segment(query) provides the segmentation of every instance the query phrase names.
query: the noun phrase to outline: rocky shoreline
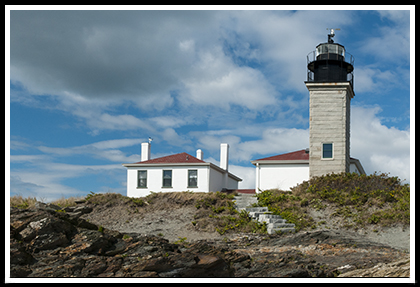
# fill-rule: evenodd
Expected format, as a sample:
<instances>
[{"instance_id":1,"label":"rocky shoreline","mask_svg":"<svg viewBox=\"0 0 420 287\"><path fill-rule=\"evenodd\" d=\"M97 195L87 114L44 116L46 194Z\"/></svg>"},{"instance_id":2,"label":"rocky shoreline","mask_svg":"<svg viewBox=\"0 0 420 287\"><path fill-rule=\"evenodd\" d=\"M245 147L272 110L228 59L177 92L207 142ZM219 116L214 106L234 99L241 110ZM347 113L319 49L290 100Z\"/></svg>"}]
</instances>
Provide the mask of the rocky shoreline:
<instances>
[{"instance_id":1,"label":"rocky shoreline","mask_svg":"<svg viewBox=\"0 0 420 287\"><path fill-rule=\"evenodd\" d=\"M159 278L178 277L198 278L209 277L256 277L260 278L273 277L311 278L316 277L354 277L371 275L409 277L409 252L394 248L384 243L376 242L367 237L360 236L339 230L327 230L305 231L294 234L273 235L261 234L235 234L227 236L198 237L194 239L178 236L175 241L147 232L123 232L114 230L93 220L85 219L91 214L92 208L83 204L63 211L57 206L39 203L36 208L30 209L10 208L10 278L42 277L65 278L105 277L109 278L134 277L155 277ZM390 264L392 272L374 273L385 268ZM391 264L403 260L400 264ZM404 271L399 272L396 268Z\"/></svg>"}]
</instances>

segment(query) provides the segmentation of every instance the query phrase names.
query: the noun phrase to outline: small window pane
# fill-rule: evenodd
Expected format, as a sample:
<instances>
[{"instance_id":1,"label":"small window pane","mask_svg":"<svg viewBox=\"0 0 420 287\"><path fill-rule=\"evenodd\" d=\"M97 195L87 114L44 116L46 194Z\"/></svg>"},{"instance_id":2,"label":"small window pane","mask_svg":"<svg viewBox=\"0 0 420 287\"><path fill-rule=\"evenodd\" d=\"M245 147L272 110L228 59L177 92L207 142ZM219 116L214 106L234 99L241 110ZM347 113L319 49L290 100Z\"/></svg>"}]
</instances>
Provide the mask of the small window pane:
<instances>
[{"instance_id":1,"label":"small window pane","mask_svg":"<svg viewBox=\"0 0 420 287\"><path fill-rule=\"evenodd\" d=\"M163 187L171 187L172 185L172 170L164 170L163 173Z\"/></svg>"},{"instance_id":2,"label":"small window pane","mask_svg":"<svg viewBox=\"0 0 420 287\"><path fill-rule=\"evenodd\" d=\"M138 171L138 187L147 187L147 171Z\"/></svg>"},{"instance_id":3,"label":"small window pane","mask_svg":"<svg viewBox=\"0 0 420 287\"><path fill-rule=\"evenodd\" d=\"M333 158L333 144L331 143L324 143L323 145L322 158Z\"/></svg>"},{"instance_id":4,"label":"small window pane","mask_svg":"<svg viewBox=\"0 0 420 287\"><path fill-rule=\"evenodd\" d=\"M198 180L197 170L188 170L188 186L191 187L197 187L197 178Z\"/></svg>"}]
</instances>

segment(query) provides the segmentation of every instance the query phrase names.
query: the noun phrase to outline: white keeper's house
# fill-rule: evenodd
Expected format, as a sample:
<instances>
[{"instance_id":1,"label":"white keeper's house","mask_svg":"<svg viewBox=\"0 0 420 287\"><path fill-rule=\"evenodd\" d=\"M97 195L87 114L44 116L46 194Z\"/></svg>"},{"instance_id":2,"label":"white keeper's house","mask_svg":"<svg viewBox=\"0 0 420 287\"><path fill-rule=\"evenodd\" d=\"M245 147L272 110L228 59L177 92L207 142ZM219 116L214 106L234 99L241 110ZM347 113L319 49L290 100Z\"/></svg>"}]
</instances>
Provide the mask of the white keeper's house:
<instances>
[{"instance_id":1,"label":"white keeper's house","mask_svg":"<svg viewBox=\"0 0 420 287\"><path fill-rule=\"evenodd\" d=\"M302 150L273 156L259 159L252 161L251 163L256 166L256 184L255 188L256 192L272 189L288 190L293 187L305 181L309 180L309 150L302 149ZM353 173L354 172L360 174L366 174L359 160L354 158L350 157L350 168L349 172Z\"/></svg>"},{"instance_id":2,"label":"white keeper's house","mask_svg":"<svg viewBox=\"0 0 420 287\"><path fill-rule=\"evenodd\" d=\"M195 157L185 152L153 159L150 158L150 143L142 143L141 154L141 161L134 163L127 163L123 164L127 169L127 197L142 197L146 196L152 192L162 192L185 191L204 192L219 191L227 189L232 190L238 189L238 183L243 180L228 171L228 159L229 145L223 142L220 147L220 167L212 163L203 161L203 155L202 150L198 149Z\"/></svg>"}]
</instances>

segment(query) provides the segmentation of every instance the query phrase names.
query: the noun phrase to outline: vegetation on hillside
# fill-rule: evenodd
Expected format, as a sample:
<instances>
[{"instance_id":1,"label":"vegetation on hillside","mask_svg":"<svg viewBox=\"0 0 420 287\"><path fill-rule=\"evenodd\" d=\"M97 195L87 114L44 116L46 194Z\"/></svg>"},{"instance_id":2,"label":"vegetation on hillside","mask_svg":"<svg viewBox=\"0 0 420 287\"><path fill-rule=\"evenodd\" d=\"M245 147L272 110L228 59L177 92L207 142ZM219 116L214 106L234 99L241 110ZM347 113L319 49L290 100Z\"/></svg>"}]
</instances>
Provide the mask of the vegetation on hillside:
<instances>
[{"instance_id":1,"label":"vegetation on hillside","mask_svg":"<svg viewBox=\"0 0 420 287\"><path fill-rule=\"evenodd\" d=\"M332 212L331 216L341 222L341 227L356 229L366 227L367 224L376 224L380 226L390 226L394 224L401 224L408 226L410 222L410 184L402 184L398 177L390 177L386 174L359 175L355 173L342 173L340 174L331 174L313 178L300 184L289 191L284 191L275 189L263 191L257 195L260 206L268 206L269 210L276 214L280 215L289 222L294 223L297 231L309 228L313 229L326 222L316 222L309 214L311 210L323 210L328 207Z\"/></svg>"},{"instance_id":2,"label":"vegetation on hillside","mask_svg":"<svg viewBox=\"0 0 420 287\"><path fill-rule=\"evenodd\" d=\"M360 175L353 173L342 173L316 177L302 183L288 191L275 189L263 191L257 194L258 206L267 206L272 213L280 215L290 223L295 223L296 231L319 228L322 224L323 228L341 227L354 229L367 227L367 225L388 226L395 224L402 224L407 227L410 223L410 184L402 184L398 177L390 177L386 174ZM184 191L186 192L153 193L143 198L130 198L117 193L96 194L92 192L85 197L86 204L94 205L97 209L109 208L116 205L123 205L127 213L142 214L159 210L169 210L186 206L195 207L196 212L190 226L198 230L211 232L215 230L222 234L233 232L258 233L267 233L266 225L252 220L245 211L239 212L234 208L233 195L220 192L207 193ZM9 204L14 207L25 208L30 208L34 206L37 199L33 197L12 196ZM333 226L328 226L326 221L315 221L311 215L315 211L326 211L330 212L329 218L338 222ZM63 198L52 203L63 208L76 205L75 201L82 198Z\"/></svg>"}]
</instances>

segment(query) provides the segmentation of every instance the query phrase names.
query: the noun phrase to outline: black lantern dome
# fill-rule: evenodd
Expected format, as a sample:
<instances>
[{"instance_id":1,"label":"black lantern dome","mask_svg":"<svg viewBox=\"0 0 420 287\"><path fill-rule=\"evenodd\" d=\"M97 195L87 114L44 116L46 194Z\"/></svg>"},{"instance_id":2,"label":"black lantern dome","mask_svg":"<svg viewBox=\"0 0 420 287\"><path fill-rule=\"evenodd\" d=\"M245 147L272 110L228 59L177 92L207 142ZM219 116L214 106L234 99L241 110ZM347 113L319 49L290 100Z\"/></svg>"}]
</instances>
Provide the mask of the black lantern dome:
<instances>
[{"instance_id":1,"label":"black lantern dome","mask_svg":"<svg viewBox=\"0 0 420 287\"><path fill-rule=\"evenodd\" d=\"M308 71L308 82L349 82L353 85L353 65L354 61L353 57L350 53L346 53L344 46L333 42L334 33L334 29L331 29L331 32L328 36L328 42L319 44L316 48L316 50L309 53L307 57Z\"/></svg>"}]
</instances>

